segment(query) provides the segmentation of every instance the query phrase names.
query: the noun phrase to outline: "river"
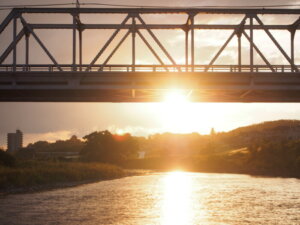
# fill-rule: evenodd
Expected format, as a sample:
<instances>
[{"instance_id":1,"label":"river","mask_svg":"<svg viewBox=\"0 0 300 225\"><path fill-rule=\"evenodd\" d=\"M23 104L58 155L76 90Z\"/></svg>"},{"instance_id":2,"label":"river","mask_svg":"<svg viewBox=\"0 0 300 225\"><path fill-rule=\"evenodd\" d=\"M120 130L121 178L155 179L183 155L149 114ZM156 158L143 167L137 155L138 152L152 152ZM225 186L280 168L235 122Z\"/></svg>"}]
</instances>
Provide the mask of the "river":
<instances>
[{"instance_id":1,"label":"river","mask_svg":"<svg viewBox=\"0 0 300 225\"><path fill-rule=\"evenodd\" d=\"M129 225L172 225L219 224L223 225L228 224L232 225L249 224L282 224L287 225L300 224L300 180L287 178L277 178L255 177L245 175L225 174L192 173L180 172L171 172L167 173L156 173L88 184L74 187L34 193L8 195L0 198L0 225L34 224L43 225L75 225L79 224L90 225L104 225L108 224Z\"/></svg>"}]
</instances>

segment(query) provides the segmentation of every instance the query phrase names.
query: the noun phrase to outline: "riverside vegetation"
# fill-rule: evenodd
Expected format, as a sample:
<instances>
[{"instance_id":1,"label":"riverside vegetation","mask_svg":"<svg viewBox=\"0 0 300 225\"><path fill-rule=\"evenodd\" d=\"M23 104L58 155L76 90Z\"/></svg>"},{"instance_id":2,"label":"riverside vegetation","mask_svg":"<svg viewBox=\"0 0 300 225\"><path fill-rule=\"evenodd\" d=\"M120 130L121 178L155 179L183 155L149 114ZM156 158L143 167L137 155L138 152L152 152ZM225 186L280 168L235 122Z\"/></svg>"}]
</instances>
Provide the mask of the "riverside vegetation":
<instances>
[{"instance_id":1,"label":"riverside vegetation","mask_svg":"<svg viewBox=\"0 0 300 225\"><path fill-rule=\"evenodd\" d=\"M74 136L64 141L60 140L53 143L41 141L31 144L12 155L0 150L0 189L7 189L17 187L25 187L37 185L45 185L66 182L74 182L117 178L128 175L128 171L123 169L145 169L168 170L179 169L198 172L239 173L258 175L293 177L300 178L300 121L292 120L282 120L262 123L240 128L227 132L217 133L212 128L211 135L201 135L197 133L187 134L176 134L168 133L152 135L146 138L130 136L130 134L116 135L106 131L94 132L86 136L81 140ZM78 158L70 160L63 156L71 152L76 153ZM146 157L138 157L141 151Z\"/></svg>"},{"instance_id":2,"label":"riverside vegetation","mask_svg":"<svg viewBox=\"0 0 300 225\"><path fill-rule=\"evenodd\" d=\"M87 182L111 179L123 177L130 174L119 167L113 165L98 163L67 162L36 161L19 161L13 167L0 166L0 192L14 192L20 190L31 190L55 187L67 186L72 183L73 185L83 182Z\"/></svg>"},{"instance_id":3,"label":"riverside vegetation","mask_svg":"<svg viewBox=\"0 0 300 225\"><path fill-rule=\"evenodd\" d=\"M63 185L73 182L77 183L104 180L118 178L130 175L136 174L136 172L125 170L117 165L120 160L130 154L125 149L130 149L131 135L122 136L117 140L110 132L104 132L95 132L83 138L87 141L83 142L74 136L70 139L66 141L59 141L51 143L40 141L34 144L30 144L25 148L20 150L13 155L0 150L0 191L6 192L20 188L27 190L28 188L51 187L58 184ZM57 157L57 153L68 153L71 151L82 151L83 153L80 158L70 160L61 154ZM105 149L110 149L110 151L100 153Z\"/></svg>"}]
</instances>

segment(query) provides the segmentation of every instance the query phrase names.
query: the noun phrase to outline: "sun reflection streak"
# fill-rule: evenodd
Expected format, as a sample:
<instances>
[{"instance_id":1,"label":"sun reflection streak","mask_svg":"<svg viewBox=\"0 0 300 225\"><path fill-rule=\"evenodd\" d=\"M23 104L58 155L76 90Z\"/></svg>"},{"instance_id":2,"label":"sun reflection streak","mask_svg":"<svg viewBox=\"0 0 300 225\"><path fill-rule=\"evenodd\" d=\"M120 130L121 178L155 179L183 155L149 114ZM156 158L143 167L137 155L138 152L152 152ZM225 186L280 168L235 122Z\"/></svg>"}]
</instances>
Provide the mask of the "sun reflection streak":
<instances>
[{"instance_id":1,"label":"sun reflection streak","mask_svg":"<svg viewBox=\"0 0 300 225\"><path fill-rule=\"evenodd\" d=\"M191 194L192 185L192 181L190 176L183 172L177 171L168 173L164 180L164 196L162 208L162 218L161 225L185 225L192 224L192 219L193 215Z\"/></svg>"}]
</instances>

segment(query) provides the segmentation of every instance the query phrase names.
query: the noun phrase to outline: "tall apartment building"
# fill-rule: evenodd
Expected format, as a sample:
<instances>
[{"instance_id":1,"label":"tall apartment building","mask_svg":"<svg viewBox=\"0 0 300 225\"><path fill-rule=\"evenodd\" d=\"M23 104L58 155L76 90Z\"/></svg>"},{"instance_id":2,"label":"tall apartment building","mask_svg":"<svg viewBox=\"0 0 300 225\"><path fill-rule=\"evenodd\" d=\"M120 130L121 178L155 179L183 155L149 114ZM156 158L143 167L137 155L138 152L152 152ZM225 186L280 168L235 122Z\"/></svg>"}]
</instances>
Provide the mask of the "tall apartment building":
<instances>
[{"instance_id":1,"label":"tall apartment building","mask_svg":"<svg viewBox=\"0 0 300 225\"><path fill-rule=\"evenodd\" d=\"M16 133L8 133L7 136L7 151L12 153L20 149L23 145L23 134L20 130L16 130Z\"/></svg>"}]
</instances>

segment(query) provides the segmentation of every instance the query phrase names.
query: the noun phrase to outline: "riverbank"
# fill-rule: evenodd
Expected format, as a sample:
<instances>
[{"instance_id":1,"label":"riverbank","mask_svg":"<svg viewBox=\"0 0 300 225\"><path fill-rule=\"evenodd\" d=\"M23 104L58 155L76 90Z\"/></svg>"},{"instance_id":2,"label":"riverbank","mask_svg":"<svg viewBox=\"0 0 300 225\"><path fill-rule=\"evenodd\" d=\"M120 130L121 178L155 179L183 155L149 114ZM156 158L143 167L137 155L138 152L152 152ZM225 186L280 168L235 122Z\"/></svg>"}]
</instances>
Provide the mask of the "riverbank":
<instances>
[{"instance_id":1,"label":"riverbank","mask_svg":"<svg viewBox=\"0 0 300 225\"><path fill-rule=\"evenodd\" d=\"M287 178L296 178L300 179L300 171L298 166L293 164L287 165L284 160L274 162L275 160L270 159L269 161L265 160L251 160L249 156L244 154L235 155L225 154L210 154L212 155L193 157L157 157L131 160L126 162L122 165L123 168L136 169L141 169L163 171L182 170L191 172L210 173L219 173L244 174L254 176L280 177Z\"/></svg>"},{"instance_id":2,"label":"riverbank","mask_svg":"<svg viewBox=\"0 0 300 225\"><path fill-rule=\"evenodd\" d=\"M52 162L30 161L20 162L15 167L6 167L0 166L0 195L3 195L11 193L19 193L40 191L59 188L70 187L88 183L97 182L97 181L114 179L139 174L135 171L129 170L125 170L119 167L110 164L94 163L68 162Z\"/></svg>"}]
</instances>

